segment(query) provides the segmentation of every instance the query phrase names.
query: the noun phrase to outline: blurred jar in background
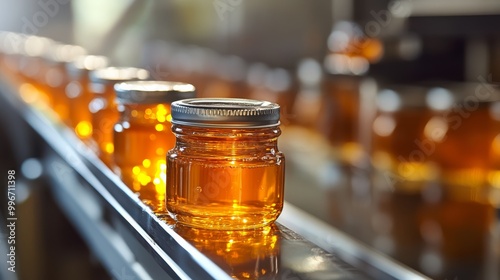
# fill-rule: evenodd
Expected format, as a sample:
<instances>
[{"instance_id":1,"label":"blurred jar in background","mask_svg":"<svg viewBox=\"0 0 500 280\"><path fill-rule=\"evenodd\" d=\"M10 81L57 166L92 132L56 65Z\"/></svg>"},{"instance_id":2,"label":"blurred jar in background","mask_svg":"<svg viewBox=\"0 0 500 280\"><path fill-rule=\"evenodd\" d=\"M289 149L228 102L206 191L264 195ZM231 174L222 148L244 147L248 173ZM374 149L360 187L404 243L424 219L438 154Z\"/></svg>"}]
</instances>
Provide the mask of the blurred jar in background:
<instances>
[{"instance_id":1,"label":"blurred jar in background","mask_svg":"<svg viewBox=\"0 0 500 280\"><path fill-rule=\"evenodd\" d=\"M2 31L0 34L0 70L3 76L7 78L10 82L20 83L20 65L22 57L23 52L24 42L26 40L26 36L22 34L11 32Z\"/></svg>"},{"instance_id":2,"label":"blurred jar in background","mask_svg":"<svg viewBox=\"0 0 500 280\"><path fill-rule=\"evenodd\" d=\"M279 229L276 225L272 225L253 230L222 231L216 230L198 229L184 226L179 224L175 224L174 229L177 233L193 245L200 251L207 256L223 269L229 272L231 277L238 279L276 279L279 273L280 250Z\"/></svg>"},{"instance_id":3,"label":"blurred jar in background","mask_svg":"<svg viewBox=\"0 0 500 280\"><path fill-rule=\"evenodd\" d=\"M312 58L307 58L300 61L297 67L297 77L299 84L299 88L291 112L294 117L292 122L310 128L317 129L320 116L319 113L323 101L321 85L323 78L323 72L321 64L316 60Z\"/></svg>"},{"instance_id":4,"label":"blurred jar in background","mask_svg":"<svg viewBox=\"0 0 500 280\"><path fill-rule=\"evenodd\" d=\"M43 58L46 54L56 43L52 40L44 37L32 36L27 36L23 42L22 46L22 54L20 57L19 66L19 70L21 77L22 84L20 90L21 96L29 96L29 99L40 101L45 105L50 105L52 102L51 96L46 93L45 88L45 83L43 79L47 68L44 58Z\"/></svg>"},{"instance_id":5,"label":"blurred jar in background","mask_svg":"<svg viewBox=\"0 0 500 280\"><path fill-rule=\"evenodd\" d=\"M19 67L21 74L25 80L25 81L30 83L37 87L43 86L44 82L43 77L46 70L46 66L45 62L44 57L50 50L53 47L58 43L48 38L36 36L27 36L23 43L22 51L22 55Z\"/></svg>"},{"instance_id":6,"label":"blurred jar in background","mask_svg":"<svg viewBox=\"0 0 500 280\"><path fill-rule=\"evenodd\" d=\"M93 95L93 98L89 105L89 110L92 115L92 141L90 144L91 147L99 157L108 167L112 167L112 155L114 150L113 139L113 127L119 118L119 113L116 106L115 99L114 84L121 82L133 80L144 80L149 78L149 72L145 69L130 67L108 67L106 68L98 69L90 72L90 89Z\"/></svg>"},{"instance_id":7,"label":"blurred jar in background","mask_svg":"<svg viewBox=\"0 0 500 280\"><path fill-rule=\"evenodd\" d=\"M108 66L108 58L103 56L83 55L67 63L66 64L66 71L69 81L65 87L65 94L68 99L69 115L69 124L79 138L83 140L88 140L92 134L92 116L89 110L89 105L93 97L90 88L89 72Z\"/></svg>"},{"instance_id":8,"label":"blurred jar in background","mask_svg":"<svg viewBox=\"0 0 500 280\"><path fill-rule=\"evenodd\" d=\"M500 209L500 127L497 125L500 124L500 99L499 101L491 102L490 108L490 115L494 122L495 130L496 133L491 144L489 151L489 158L490 170L488 173L488 183L491 187L489 197L490 202L498 209ZM476 88L477 92L483 92L488 91L496 96L498 94L499 90L497 85L485 84L480 84Z\"/></svg>"},{"instance_id":9,"label":"blurred jar in background","mask_svg":"<svg viewBox=\"0 0 500 280\"><path fill-rule=\"evenodd\" d=\"M159 81L133 81L116 84L115 88L120 118L114 127L114 158L115 170L130 189L138 193L141 200L156 212L165 212L165 204L166 156L168 150L172 149L175 145L175 137L171 130L171 114L170 103L177 100L195 97L195 89L193 85L183 83Z\"/></svg>"},{"instance_id":10,"label":"blurred jar in background","mask_svg":"<svg viewBox=\"0 0 500 280\"><path fill-rule=\"evenodd\" d=\"M383 46L378 39L365 36L361 29L355 23L345 22L339 22L334 27L328 39L328 46L330 53L325 57L324 66L326 73L323 84L323 89L325 96L324 104L321 113L319 129L330 141L336 150L340 161L349 165L367 168L368 162L367 146L370 142L369 125L375 109L373 105L376 92L376 83L371 79L365 77L371 64L377 62L383 54Z\"/></svg>"},{"instance_id":11,"label":"blurred jar in background","mask_svg":"<svg viewBox=\"0 0 500 280\"><path fill-rule=\"evenodd\" d=\"M427 138L433 142L428 145L430 149L435 149L431 159L441 168L442 180L447 184L453 186L449 193L453 199L462 200L462 199L488 203L488 173L492 164L489 159L495 148L495 138L500 130L500 100L499 91L491 87L480 89L486 85L478 84L466 84L459 86L450 86L450 89L434 88L428 93L436 95L440 91L447 91L454 96L456 101L446 114L437 120L430 120L426 127L429 131Z\"/></svg>"},{"instance_id":12,"label":"blurred jar in background","mask_svg":"<svg viewBox=\"0 0 500 280\"><path fill-rule=\"evenodd\" d=\"M378 110L372 124L372 164L376 171L376 187L381 188L397 189L399 191L414 192L419 193L427 182L437 179L437 169L430 163L429 158L431 152L428 147L431 143L424 136L426 125L434 114L426 104L426 89L417 87L401 87L403 88L383 89L377 95L376 103ZM448 107L453 102L449 101Z\"/></svg>"},{"instance_id":13,"label":"blurred jar in background","mask_svg":"<svg viewBox=\"0 0 500 280\"><path fill-rule=\"evenodd\" d=\"M320 117L318 130L329 139L339 161L345 164L363 168L367 168L368 164L368 155L370 140L369 127L376 109L374 103L377 86L373 79L346 75L333 75L327 74L324 84L324 95L322 107L320 110Z\"/></svg>"},{"instance_id":14,"label":"blurred jar in background","mask_svg":"<svg viewBox=\"0 0 500 280\"><path fill-rule=\"evenodd\" d=\"M218 70L214 73L206 70L205 75L210 79L205 84L205 88L200 93L200 97L219 97L223 98L236 97L244 97L247 93L247 87L245 79L246 77L246 64L240 57L230 55L226 56L219 56L216 62L217 66L213 68Z\"/></svg>"},{"instance_id":15,"label":"blurred jar in background","mask_svg":"<svg viewBox=\"0 0 500 280\"><path fill-rule=\"evenodd\" d=\"M496 103L474 96L476 91L468 85L461 84L453 89L439 87L427 89L406 87L389 90L383 90L378 94L377 103L379 110L373 124L373 154L372 161L375 168L374 183L379 210L374 216L374 227L379 235L375 240L377 248L385 248L385 252L433 277L449 277L445 271L460 269L469 274L468 279L476 278L489 241L489 230L493 224L494 210L489 200L490 187L487 181L487 176L490 169L490 154L493 149L495 136L499 129L497 121L491 116Z\"/></svg>"},{"instance_id":16,"label":"blurred jar in background","mask_svg":"<svg viewBox=\"0 0 500 280\"><path fill-rule=\"evenodd\" d=\"M427 154L421 149L426 147L424 139L424 133L427 122L432 118L433 113L426 104L426 88L420 87L403 86L379 90L376 100L377 112L371 126L372 138L372 155L371 159L374 170L373 177L374 194L376 206L372 219L375 235L372 241L375 247L383 252L398 258L405 263L415 267L418 266L422 242L417 221L420 207L424 204L421 198L421 193L432 181L437 179L438 171L430 162Z\"/></svg>"},{"instance_id":17,"label":"blurred jar in background","mask_svg":"<svg viewBox=\"0 0 500 280\"><path fill-rule=\"evenodd\" d=\"M173 42L159 41L152 41L147 44L144 55L145 61L145 65L149 65L152 78L156 80L176 81L193 84L197 90L197 94L201 95L204 91L207 83L211 82L214 69L217 69L217 64L219 57L213 50L196 46L191 46L179 45Z\"/></svg>"},{"instance_id":18,"label":"blurred jar in background","mask_svg":"<svg viewBox=\"0 0 500 280\"><path fill-rule=\"evenodd\" d=\"M55 112L64 123L69 124L69 101L66 95L65 89L69 79L66 72L65 65L69 62L86 53L85 49L77 45L55 44L44 54L44 62L46 67L41 76L42 88L49 97L51 101L50 104Z\"/></svg>"},{"instance_id":19,"label":"blurred jar in background","mask_svg":"<svg viewBox=\"0 0 500 280\"><path fill-rule=\"evenodd\" d=\"M476 265L481 262L488 244L489 232L493 224L495 214L493 205L492 188L495 182L487 180L495 169L495 163L490 156L495 153L497 137L500 130L500 92L490 85L480 84L461 84L457 86L451 84L448 89L438 88L430 89L428 97L435 100L443 98L438 96L448 92L453 95L455 102L439 119L435 117L428 122L425 128L425 134L429 142L428 148L434 151L429 158L440 168L440 191L441 203L437 205L428 205L422 213L421 218L423 225L433 223L439 227L442 236L441 251L445 258L454 261L455 265L472 264ZM430 101L429 105L437 103Z\"/></svg>"},{"instance_id":20,"label":"blurred jar in background","mask_svg":"<svg viewBox=\"0 0 500 280\"><path fill-rule=\"evenodd\" d=\"M264 64L260 63L257 63L250 65L247 73L248 93L248 98L259 100L267 100L279 104L281 109L281 123L283 127L291 123L293 118L291 113L297 91L297 86L290 72L282 68L270 68Z\"/></svg>"}]
</instances>

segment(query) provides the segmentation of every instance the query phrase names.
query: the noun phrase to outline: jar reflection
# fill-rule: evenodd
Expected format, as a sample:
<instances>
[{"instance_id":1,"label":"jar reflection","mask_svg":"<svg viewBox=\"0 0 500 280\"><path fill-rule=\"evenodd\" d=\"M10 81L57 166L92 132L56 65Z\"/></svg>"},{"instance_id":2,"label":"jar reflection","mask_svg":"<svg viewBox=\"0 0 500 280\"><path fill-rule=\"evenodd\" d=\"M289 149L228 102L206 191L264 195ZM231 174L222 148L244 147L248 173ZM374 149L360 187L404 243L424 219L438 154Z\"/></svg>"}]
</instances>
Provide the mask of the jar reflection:
<instances>
[{"instance_id":1,"label":"jar reflection","mask_svg":"<svg viewBox=\"0 0 500 280\"><path fill-rule=\"evenodd\" d=\"M188 241L227 272L235 279L275 279L278 274L278 269L280 248L279 231L278 227L274 224L254 230L221 231L217 230L197 229L176 224L173 228L177 233Z\"/></svg>"}]
</instances>

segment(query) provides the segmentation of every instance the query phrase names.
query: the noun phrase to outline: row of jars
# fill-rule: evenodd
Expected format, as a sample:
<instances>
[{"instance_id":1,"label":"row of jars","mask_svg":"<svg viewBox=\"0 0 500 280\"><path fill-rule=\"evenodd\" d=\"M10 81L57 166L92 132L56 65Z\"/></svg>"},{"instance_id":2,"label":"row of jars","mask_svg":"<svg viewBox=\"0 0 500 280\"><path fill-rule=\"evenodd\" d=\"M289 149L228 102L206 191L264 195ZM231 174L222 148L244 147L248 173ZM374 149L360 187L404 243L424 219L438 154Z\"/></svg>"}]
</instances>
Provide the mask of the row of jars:
<instances>
[{"instance_id":1,"label":"row of jars","mask_svg":"<svg viewBox=\"0 0 500 280\"><path fill-rule=\"evenodd\" d=\"M200 97L247 97L270 100L281 104L285 136L300 126L308 129L302 131L303 146L311 145L311 135L319 134L329 140L330 148L326 153L358 167L376 170L374 180L376 188L407 194L414 194L431 203L442 199L453 201L453 208L481 209L481 233L486 232L493 215L493 205L498 205L496 190L498 186L498 119L497 90L486 81L464 87L389 87L380 91L372 80L359 76L342 73L324 75L321 64L311 59L303 60L298 67L296 80L285 69L273 69L262 64L247 65L237 57L214 57L212 52L196 48L184 50L162 45L153 48L151 57L160 57L157 61L149 61L149 70L134 68L106 68L110 62L105 57L86 55L81 47L54 43L51 39L8 33L2 35L0 67L10 80L18 81L22 98L29 103L48 104L65 123L69 125L82 140L89 144L104 162L118 173L132 190L141 193L142 199L156 211L163 212L165 207L166 153L173 144L173 136L170 131L171 110L168 103L155 106L129 105L145 98L140 94L119 96L121 91L138 92L125 85L117 87L118 105L114 105L115 93L114 84L135 79L171 79L195 84ZM153 124L148 133L135 143L120 140L121 132L130 129L134 120ZM346 68L345 59L329 56L325 62L326 69ZM210 178L217 177L217 183L227 182L229 170L205 175ZM207 52L210 61L219 61L217 65L207 63L208 67L192 67L206 60ZM138 161L131 162L119 155L128 155ZM434 181L443 181L436 191ZM213 68L222 70L217 73L209 73ZM158 54L158 50L166 50L169 54ZM186 95L193 94L193 90L187 90ZM126 119L119 119L120 111Z\"/></svg>"},{"instance_id":2,"label":"row of jars","mask_svg":"<svg viewBox=\"0 0 500 280\"><path fill-rule=\"evenodd\" d=\"M240 58L232 56L222 57L208 50L195 47L183 49L176 45L161 43L154 44L148 50L156 61L145 61L151 65L149 71L142 69L115 69L116 73L93 71L109 64L108 58L96 56L82 56L86 51L81 47L54 43L50 39L32 36L25 37L15 33L4 33L3 37L2 54L11 54L2 58L2 68L21 75L33 86L43 92L53 92L52 96L40 95L66 123L74 128L78 136L84 140L92 136L94 149L106 164L111 165L114 148L112 136L101 131L110 129L118 119L118 112L111 116L109 106L113 104L115 83L132 79L171 79L196 85L198 97L244 97L269 100L281 105L281 122L285 125L299 125L311 128L329 140L335 157L350 164L365 168L390 171L392 182L399 178L408 183L417 179L434 179L441 170L461 169L482 170L482 180L474 170L469 177L481 184L486 181L495 185L495 156L497 143L495 125L498 118L495 112L497 91L487 81L464 87L445 88L433 87L422 88L402 87L377 91L377 86L373 80L356 75L324 75L320 64L310 58L298 64L296 80L284 69L273 69L262 64L247 65ZM484 133L476 129L482 135L473 139L466 139L474 125L474 119L483 119ZM473 148L475 152L463 155L451 152L448 144L441 144L445 138L458 149ZM325 61L325 68L338 69L339 60L329 57ZM431 130L444 134L440 136L431 136ZM158 114L170 114L167 108ZM152 112L144 117L156 116L156 112ZM161 124L158 129L169 130ZM210 69L217 69L218 73L212 73ZM461 176L447 175L456 179Z\"/></svg>"},{"instance_id":3,"label":"row of jars","mask_svg":"<svg viewBox=\"0 0 500 280\"><path fill-rule=\"evenodd\" d=\"M131 190L138 194L142 201L159 215L167 213L166 200L166 189L171 190L169 209L168 213L178 221L193 226L221 229L240 229L261 227L272 223L278 216L283 206L283 194L284 160L276 145L279 134L279 105L264 101L253 101L246 99L210 99L196 100L195 88L192 84L171 81L151 80L151 72L141 68L127 67L110 67L107 57L89 55L79 46L61 44L46 38L9 33L3 35L1 64L2 72L18 85L21 98L35 106L47 106L50 115L72 128L78 137L92 149L104 164L115 172ZM25 62L38 68L28 73L20 66ZM174 113L183 121L172 127ZM172 188L166 188L167 178L171 180ZM170 173L167 177L167 164L171 164ZM173 101L179 101L175 108L171 106ZM172 128L176 131L178 146Z\"/></svg>"}]
</instances>

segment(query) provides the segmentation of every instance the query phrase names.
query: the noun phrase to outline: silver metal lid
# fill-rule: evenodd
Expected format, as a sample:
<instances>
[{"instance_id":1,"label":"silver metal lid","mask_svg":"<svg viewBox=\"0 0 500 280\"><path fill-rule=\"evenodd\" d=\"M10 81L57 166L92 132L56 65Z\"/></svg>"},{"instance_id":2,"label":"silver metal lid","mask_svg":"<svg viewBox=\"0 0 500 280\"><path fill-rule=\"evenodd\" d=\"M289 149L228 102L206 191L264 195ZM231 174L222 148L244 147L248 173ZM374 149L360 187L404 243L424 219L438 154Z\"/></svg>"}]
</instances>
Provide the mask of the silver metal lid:
<instances>
[{"instance_id":1,"label":"silver metal lid","mask_svg":"<svg viewBox=\"0 0 500 280\"><path fill-rule=\"evenodd\" d=\"M278 104L265 101L247 99L225 98L200 98L196 99L188 99L177 101L172 103L172 123L177 124L193 126L231 128L250 128L275 126L280 124L280 108Z\"/></svg>"},{"instance_id":2,"label":"silver metal lid","mask_svg":"<svg viewBox=\"0 0 500 280\"><path fill-rule=\"evenodd\" d=\"M105 56L93 55L81 55L66 64L66 70L70 77L74 78L78 78L85 74L89 73L88 72L107 67L109 63L109 59Z\"/></svg>"},{"instance_id":3,"label":"silver metal lid","mask_svg":"<svg viewBox=\"0 0 500 280\"><path fill-rule=\"evenodd\" d=\"M94 83L107 84L127 81L132 80L143 80L148 79L150 75L148 71L144 69L140 68L130 67L105 67L107 68L98 69L90 72L89 75L91 82Z\"/></svg>"},{"instance_id":4,"label":"silver metal lid","mask_svg":"<svg viewBox=\"0 0 500 280\"><path fill-rule=\"evenodd\" d=\"M179 82L161 81L130 81L126 82L115 84L114 88L117 96L117 101L123 104L151 104L170 103L178 100L195 97L195 88L193 85Z\"/></svg>"}]
</instances>

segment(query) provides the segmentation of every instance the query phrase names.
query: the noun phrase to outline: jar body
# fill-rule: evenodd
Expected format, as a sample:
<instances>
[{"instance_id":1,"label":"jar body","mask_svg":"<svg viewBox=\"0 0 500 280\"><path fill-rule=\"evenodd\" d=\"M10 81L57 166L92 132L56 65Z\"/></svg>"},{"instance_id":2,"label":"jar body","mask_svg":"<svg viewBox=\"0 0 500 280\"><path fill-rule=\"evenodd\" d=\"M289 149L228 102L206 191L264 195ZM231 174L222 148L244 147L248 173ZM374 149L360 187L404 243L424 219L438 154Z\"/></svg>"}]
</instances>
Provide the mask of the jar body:
<instances>
[{"instance_id":1,"label":"jar body","mask_svg":"<svg viewBox=\"0 0 500 280\"><path fill-rule=\"evenodd\" d=\"M65 92L65 87L68 81L68 79L63 65L57 64L48 63L46 70L43 74L42 81L43 79L43 89L49 97L50 101L50 105L54 111L64 123L68 123L69 109L69 102L67 99Z\"/></svg>"},{"instance_id":2,"label":"jar body","mask_svg":"<svg viewBox=\"0 0 500 280\"><path fill-rule=\"evenodd\" d=\"M89 105L89 109L92 114L92 141L91 146L94 151L99 157L108 167L112 167L112 155L114 151L113 136L113 127L119 118L119 112L117 111L113 88L113 84L92 84L91 87L94 97Z\"/></svg>"},{"instance_id":3,"label":"jar body","mask_svg":"<svg viewBox=\"0 0 500 280\"><path fill-rule=\"evenodd\" d=\"M167 155L167 209L172 217L180 223L195 227L226 230L247 229L262 227L275 221L281 212L283 205L285 160L283 154L278 150L277 139L281 132L278 126L267 128L209 128L186 126L174 124L171 128L176 136L176 146Z\"/></svg>"},{"instance_id":4,"label":"jar body","mask_svg":"<svg viewBox=\"0 0 500 280\"><path fill-rule=\"evenodd\" d=\"M69 119L70 125L74 130L77 136L84 141L89 139L92 134L92 116L89 110L89 105L93 98L92 94L89 89L89 80L87 75L81 75L78 79L74 79L67 84L65 88L65 93L69 100Z\"/></svg>"},{"instance_id":5,"label":"jar body","mask_svg":"<svg viewBox=\"0 0 500 280\"><path fill-rule=\"evenodd\" d=\"M119 105L120 111L120 118L114 127L114 163L116 172L130 189L139 194L140 199L155 212L165 212L165 188L166 162L165 158L168 150L174 147L175 142L175 138L170 128L170 106L166 104L143 105Z\"/></svg>"}]
</instances>

